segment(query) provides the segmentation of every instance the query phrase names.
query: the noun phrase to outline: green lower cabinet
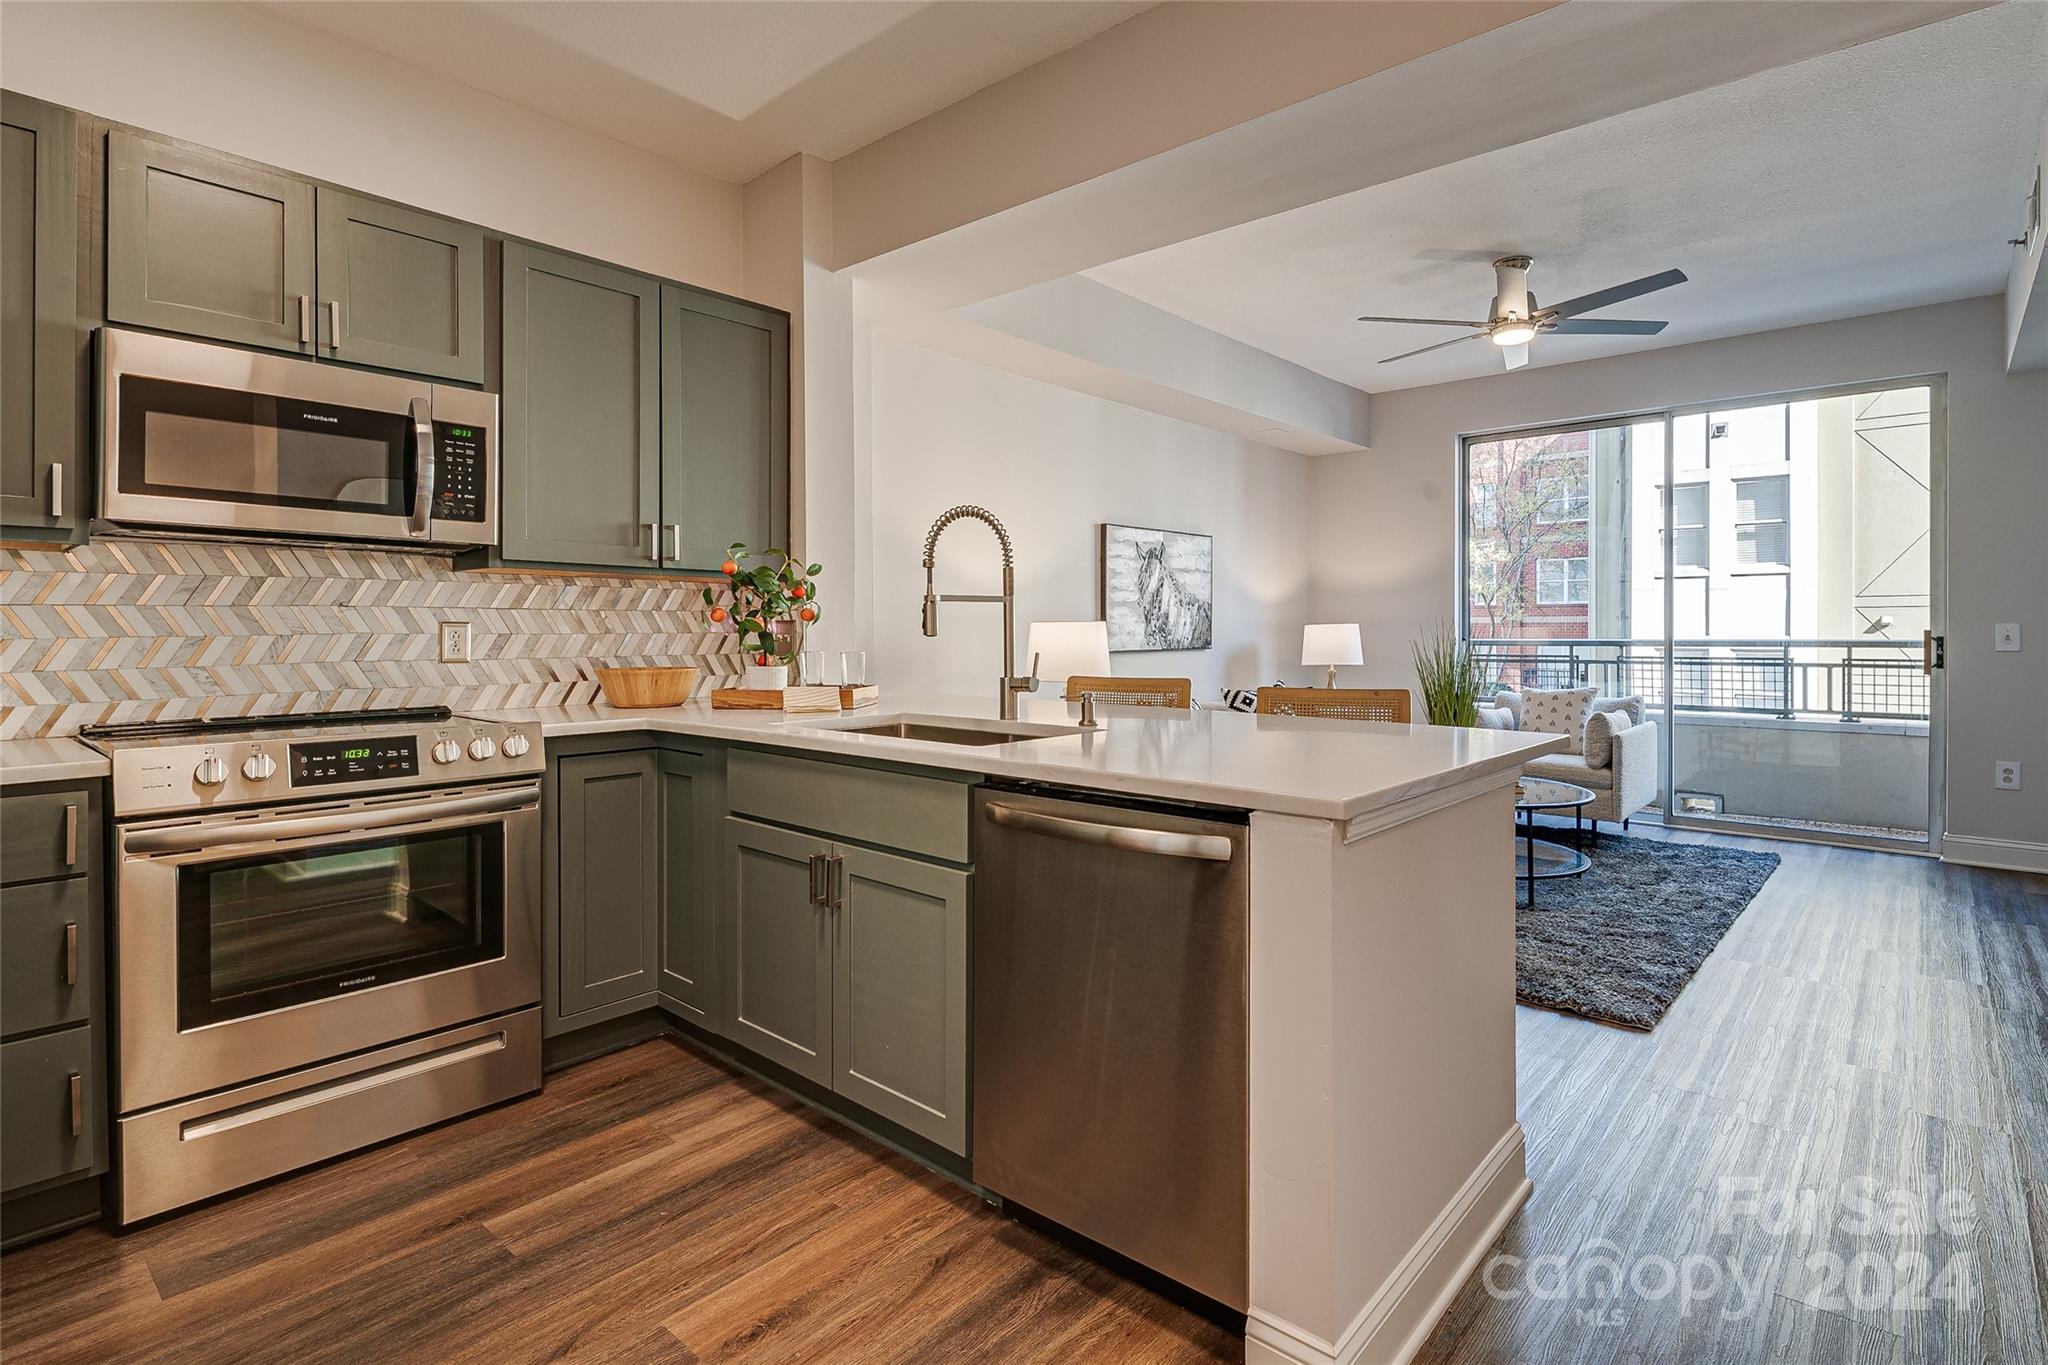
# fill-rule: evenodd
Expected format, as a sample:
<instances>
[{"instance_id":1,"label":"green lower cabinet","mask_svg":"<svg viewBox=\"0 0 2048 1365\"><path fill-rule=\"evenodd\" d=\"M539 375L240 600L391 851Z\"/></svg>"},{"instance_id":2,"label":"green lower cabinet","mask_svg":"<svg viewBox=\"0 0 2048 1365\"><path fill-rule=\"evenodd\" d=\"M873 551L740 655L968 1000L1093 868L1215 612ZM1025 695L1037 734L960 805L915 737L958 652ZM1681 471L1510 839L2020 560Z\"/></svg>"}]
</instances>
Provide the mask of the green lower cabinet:
<instances>
[{"instance_id":1,"label":"green lower cabinet","mask_svg":"<svg viewBox=\"0 0 2048 1365\"><path fill-rule=\"evenodd\" d=\"M833 849L829 840L727 816L726 950L731 1006L728 1035L735 1042L819 1084L830 1086L833 1068L832 945L830 912L817 893L822 883L822 861Z\"/></svg>"},{"instance_id":2,"label":"green lower cabinet","mask_svg":"<svg viewBox=\"0 0 2048 1365\"><path fill-rule=\"evenodd\" d=\"M659 920L662 868L661 791L656 753L650 751L563 757L558 768L558 946L554 983L558 1014L564 1018L643 997L653 1005L659 977Z\"/></svg>"},{"instance_id":3,"label":"green lower cabinet","mask_svg":"<svg viewBox=\"0 0 2048 1365\"><path fill-rule=\"evenodd\" d=\"M663 821L659 988L663 1004L682 1017L713 1031L723 1031L717 988L715 925L720 863L719 848L721 801L717 788L720 766L712 754L666 750L658 756Z\"/></svg>"},{"instance_id":4,"label":"green lower cabinet","mask_svg":"<svg viewBox=\"0 0 2048 1365\"><path fill-rule=\"evenodd\" d=\"M836 846L833 988L834 1012L832 1088L835 1092L958 1154L967 1151L968 1085L967 987L969 964L969 873L867 849Z\"/></svg>"},{"instance_id":5,"label":"green lower cabinet","mask_svg":"<svg viewBox=\"0 0 2048 1365\"><path fill-rule=\"evenodd\" d=\"M0 1043L0 1141L4 1141L4 1182L9 1191L92 1170L96 1158L97 1094L92 1027L88 1025Z\"/></svg>"}]
</instances>

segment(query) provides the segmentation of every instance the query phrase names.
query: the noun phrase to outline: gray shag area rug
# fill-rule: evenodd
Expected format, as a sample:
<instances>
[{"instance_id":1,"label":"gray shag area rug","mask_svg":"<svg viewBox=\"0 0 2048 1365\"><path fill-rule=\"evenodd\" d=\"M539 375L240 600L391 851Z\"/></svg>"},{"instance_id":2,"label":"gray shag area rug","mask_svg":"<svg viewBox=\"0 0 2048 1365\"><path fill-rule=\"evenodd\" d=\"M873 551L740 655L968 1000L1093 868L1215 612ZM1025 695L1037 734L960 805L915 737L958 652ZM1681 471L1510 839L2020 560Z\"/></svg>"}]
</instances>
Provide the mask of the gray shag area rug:
<instances>
[{"instance_id":1,"label":"gray shag area rug","mask_svg":"<svg viewBox=\"0 0 2048 1365\"><path fill-rule=\"evenodd\" d=\"M1534 909L1518 904L1516 912L1517 997L1521 1003L1644 1031L1654 1028L1692 976L1781 863L1778 854L1604 834L1589 850L1593 865L1581 877L1540 880Z\"/></svg>"}]
</instances>

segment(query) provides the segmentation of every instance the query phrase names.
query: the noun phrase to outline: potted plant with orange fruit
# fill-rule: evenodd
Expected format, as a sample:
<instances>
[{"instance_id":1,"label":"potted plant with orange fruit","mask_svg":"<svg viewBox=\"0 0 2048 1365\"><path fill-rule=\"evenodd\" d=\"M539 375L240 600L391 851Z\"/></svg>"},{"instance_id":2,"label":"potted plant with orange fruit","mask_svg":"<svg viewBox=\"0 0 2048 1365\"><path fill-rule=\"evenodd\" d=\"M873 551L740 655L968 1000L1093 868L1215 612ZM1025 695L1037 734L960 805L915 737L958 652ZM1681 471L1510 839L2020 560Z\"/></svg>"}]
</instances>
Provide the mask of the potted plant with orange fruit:
<instances>
[{"instance_id":1,"label":"potted plant with orange fruit","mask_svg":"<svg viewBox=\"0 0 2048 1365\"><path fill-rule=\"evenodd\" d=\"M803 565L778 547L752 553L743 542L734 542L720 567L730 596L729 603L719 603L716 590L707 586L702 593L712 623L722 626L728 624L739 633L741 649L749 657L743 685L751 689L778 690L788 687L789 665L801 650L805 630L820 618L815 576L823 571L820 564Z\"/></svg>"}]
</instances>

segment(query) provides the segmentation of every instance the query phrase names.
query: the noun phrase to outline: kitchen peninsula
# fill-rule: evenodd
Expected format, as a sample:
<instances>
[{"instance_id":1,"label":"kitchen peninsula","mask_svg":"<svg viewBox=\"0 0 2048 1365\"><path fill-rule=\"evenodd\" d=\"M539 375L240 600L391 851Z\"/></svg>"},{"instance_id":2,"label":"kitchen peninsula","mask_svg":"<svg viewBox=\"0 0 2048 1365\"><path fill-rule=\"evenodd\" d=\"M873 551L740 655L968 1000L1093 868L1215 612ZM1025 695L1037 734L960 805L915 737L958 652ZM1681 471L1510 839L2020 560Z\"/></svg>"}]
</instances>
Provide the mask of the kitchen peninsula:
<instances>
[{"instance_id":1,"label":"kitchen peninsula","mask_svg":"<svg viewBox=\"0 0 2048 1365\"><path fill-rule=\"evenodd\" d=\"M811 800L818 777L838 771L945 778L958 791L933 857L966 864L969 784L984 781L1231 812L1248 824L1249 943L1245 976L1248 1266L1241 1291L1250 1361L1316 1361L1404 1358L1529 1191L1514 1092L1513 787L1523 761L1565 743L1552 735L1104 706L1097 730L1080 730L1077 707L1052 697L1021 696L1016 722L996 721L989 699L888 694L875 709L817 718L691 706L637 712L598 707L490 712L481 719L541 727L564 822L575 807L563 756L606 743L685 744L730 763L730 824L780 823L894 846L913 839L826 828L831 820L878 820L890 801L869 787ZM953 742L858 731L921 726L982 732ZM803 1061L774 1030L757 1030L743 1045ZM702 785L709 770L649 767ZM990 744L992 729L1031 736ZM804 849L796 847L794 883L803 883ZM976 889L977 915L998 888ZM949 1108L935 1098L919 1115Z\"/></svg>"}]
</instances>

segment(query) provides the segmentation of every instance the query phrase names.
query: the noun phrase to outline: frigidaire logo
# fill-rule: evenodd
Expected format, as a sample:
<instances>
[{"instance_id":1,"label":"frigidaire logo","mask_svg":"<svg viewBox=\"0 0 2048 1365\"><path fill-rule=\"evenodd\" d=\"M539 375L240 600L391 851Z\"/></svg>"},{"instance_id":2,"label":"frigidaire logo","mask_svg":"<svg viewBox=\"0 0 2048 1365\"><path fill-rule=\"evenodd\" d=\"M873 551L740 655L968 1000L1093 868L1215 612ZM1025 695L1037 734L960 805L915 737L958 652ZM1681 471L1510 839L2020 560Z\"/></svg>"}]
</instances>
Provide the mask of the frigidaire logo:
<instances>
[{"instance_id":1,"label":"frigidaire logo","mask_svg":"<svg viewBox=\"0 0 2048 1365\"><path fill-rule=\"evenodd\" d=\"M369 984L376 980L375 973L354 978L344 979L337 983L338 989L347 989Z\"/></svg>"},{"instance_id":2,"label":"frigidaire logo","mask_svg":"<svg viewBox=\"0 0 2048 1365\"><path fill-rule=\"evenodd\" d=\"M338 425L339 419L335 416L302 412L301 416L305 420L321 422Z\"/></svg>"}]
</instances>

